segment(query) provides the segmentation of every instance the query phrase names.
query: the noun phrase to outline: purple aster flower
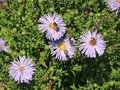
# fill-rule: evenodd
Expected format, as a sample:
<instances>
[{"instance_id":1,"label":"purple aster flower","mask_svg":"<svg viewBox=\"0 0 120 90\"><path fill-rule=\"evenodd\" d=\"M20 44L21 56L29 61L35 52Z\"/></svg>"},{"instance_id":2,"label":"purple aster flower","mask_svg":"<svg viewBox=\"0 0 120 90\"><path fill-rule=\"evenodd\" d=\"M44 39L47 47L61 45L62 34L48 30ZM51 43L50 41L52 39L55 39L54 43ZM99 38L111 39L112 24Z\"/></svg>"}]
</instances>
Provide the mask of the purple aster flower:
<instances>
[{"instance_id":1,"label":"purple aster flower","mask_svg":"<svg viewBox=\"0 0 120 90\"><path fill-rule=\"evenodd\" d=\"M41 31L46 34L47 39L51 40L55 40L55 41L61 38L64 34L66 30L66 25L63 20L61 16L54 13L53 15L51 14L46 15L46 14L39 19L38 22L40 22L40 24L38 26Z\"/></svg>"},{"instance_id":2,"label":"purple aster flower","mask_svg":"<svg viewBox=\"0 0 120 90\"><path fill-rule=\"evenodd\" d=\"M55 42L51 42L50 47L54 50L51 54L53 55L51 56L55 56L55 58L63 61L67 61L69 59L67 58L72 58L75 53L75 47L71 46L69 39L66 38Z\"/></svg>"},{"instance_id":3,"label":"purple aster flower","mask_svg":"<svg viewBox=\"0 0 120 90\"><path fill-rule=\"evenodd\" d=\"M113 10L117 10L120 6L120 0L107 0L107 4L109 8L113 11Z\"/></svg>"},{"instance_id":4,"label":"purple aster flower","mask_svg":"<svg viewBox=\"0 0 120 90\"><path fill-rule=\"evenodd\" d=\"M84 52L86 56L87 54L87 57L93 58L91 57L96 57L96 53L100 56L103 54L106 47L105 41L102 39L102 36L99 32L97 35L97 31L92 32L90 31L87 32L80 36L80 40L82 44L80 46L80 52L81 50L83 54Z\"/></svg>"},{"instance_id":5,"label":"purple aster flower","mask_svg":"<svg viewBox=\"0 0 120 90\"><path fill-rule=\"evenodd\" d=\"M8 52L9 47L7 46L5 46L6 40L3 40L1 37L0 39L0 51L3 51Z\"/></svg>"},{"instance_id":6,"label":"purple aster flower","mask_svg":"<svg viewBox=\"0 0 120 90\"><path fill-rule=\"evenodd\" d=\"M18 81L18 83L24 83L22 82L26 83L29 83L29 80L32 80L32 76L34 73L36 69L35 70L35 66L31 59L29 60L24 57L26 56L19 56L19 59L15 60L12 62L11 63L9 68L10 72L9 70L9 75L13 78L14 78L15 81Z\"/></svg>"}]
</instances>

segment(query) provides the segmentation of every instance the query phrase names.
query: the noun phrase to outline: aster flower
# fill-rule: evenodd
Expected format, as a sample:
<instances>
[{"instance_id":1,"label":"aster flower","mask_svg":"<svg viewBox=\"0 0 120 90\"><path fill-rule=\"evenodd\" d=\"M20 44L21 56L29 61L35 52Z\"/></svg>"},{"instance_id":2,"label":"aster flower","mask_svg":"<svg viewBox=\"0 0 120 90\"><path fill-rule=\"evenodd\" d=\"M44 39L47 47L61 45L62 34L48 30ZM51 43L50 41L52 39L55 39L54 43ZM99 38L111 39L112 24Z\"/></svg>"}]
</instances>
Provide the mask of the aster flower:
<instances>
[{"instance_id":1,"label":"aster flower","mask_svg":"<svg viewBox=\"0 0 120 90\"><path fill-rule=\"evenodd\" d=\"M51 42L50 45L50 47L54 50L51 54L53 55L51 56L55 56L55 58L63 61L67 61L69 59L67 58L72 58L75 53L75 47L71 46L69 39L66 38L55 42Z\"/></svg>"},{"instance_id":2,"label":"aster flower","mask_svg":"<svg viewBox=\"0 0 120 90\"><path fill-rule=\"evenodd\" d=\"M61 38L64 34L66 30L66 25L63 20L61 16L54 13L53 15L51 14L46 15L46 14L39 19L38 22L40 22L40 24L38 26L41 31L42 32L46 34L47 39L52 40L57 40Z\"/></svg>"},{"instance_id":3,"label":"aster flower","mask_svg":"<svg viewBox=\"0 0 120 90\"><path fill-rule=\"evenodd\" d=\"M3 40L1 37L0 40L0 51L3 51L8 52L8 48L10 47L6 46L5 47L6 40Z\"/></svg>"},{"instance_id":4,"label":"aster flower","mask_svg":"<svg viewBox=\"0 0 120 90\"><path fill-rule=\"evenodd\" d=\"M120 6L120 0L107 0L107 4L109 8L111 8L112 11L117 10Z\"/></svg>"},{"instance_id":5,"label":"aster flower","mask_svg":"<svg viewBox=\"0 0 120 90\"><path fill-rule=\"evenodd\" d=\"M18 81L18 83L24 83L22 82L26 83L29 83L30 80L32 80L32 74L33 76L35 69L36 71L35 66L31 59L29 60L24 57L26 56L19 56L19 59L15 60L12 62L11 63L9 69L9 75L13 78L14 78L15 81Z\"/></svg>"},{"instance_id":6,"label":"aster flower","mask_svg":"<svg viewBox=\"0 0 120 90\"><path fill-rule=\"evenodd\" d=\"M102 35L100 33L96 33L98 32L96 31L93 32L89 31L84 34L80 36L80 40L82 44L80 46L80 52L81 50L83 54L84 52L86 56L87 54L87 57L93 58L91 57L96 57L96 53L100 56L103 54L106 47L105 41L102 39Z\"/></svg>"}]
</instances>

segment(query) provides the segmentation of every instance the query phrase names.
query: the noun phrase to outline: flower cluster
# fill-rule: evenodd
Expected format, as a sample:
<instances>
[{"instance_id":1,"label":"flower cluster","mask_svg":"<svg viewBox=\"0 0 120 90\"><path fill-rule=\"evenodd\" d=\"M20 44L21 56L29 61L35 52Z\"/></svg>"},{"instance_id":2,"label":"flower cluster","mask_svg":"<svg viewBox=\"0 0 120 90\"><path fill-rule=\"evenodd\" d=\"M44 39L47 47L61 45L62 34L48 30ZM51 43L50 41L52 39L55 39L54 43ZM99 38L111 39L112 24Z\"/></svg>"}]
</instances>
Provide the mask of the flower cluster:
<instances>
[{"instance_id":1,"label":"flower cluster","mask_svg":"<svg viewBox=\"0 0 120 90\"><path fill-rule=\"evenodd\" d=\"M39 21L38 27L41 32L45 34L46 37L49 41L49 45L52 52L51 53L52 56L55 56L55 59L57 59L62 61L66 61L73 57L75 53L76 49L76 47L78 47L80 52L81 50L82 54L84 54L89 58L94 58L98 55L99 56L103 55L104 52L106 48L106 43L103 39L101 34L96 31L91 31L89 30L82 35L80 36L79 40L81 44L79 46L75 46L75 39L73 38L69 39L69 38L64 36L66 36L66 25L63 20L61 16L55 13L53 14L49 13L39 18L38 23ZM9 76L10 76L16 81L19 83L29 83L30 80L32 80L32 77L36 70L35 67L35 65L31 59L29 60L24 56L18 56L20 57L16 60L12 61L9 67ZM111 8L112 11L117 10L119 7L120 9L120 0L107 0L107 4L109 8ZM8 52L9 47L5 45L6 41L1 38L0 39L0 51Z\"/></svg>"},{"instance_id":2,"label":"flower cluster","mask_svg":"<svg viewBox=\"0 0 120 90\"><path fill-rule=\"evenodd\" d=\"M63 61L67 61L70 57L71 59L75 53L76 49L75 51L75 46L72 46L71 41L67 38L61 37L64 36L65 31L66 27L64 26L66 26L61 17L62 16L60 16L56 14L50 14L46 15L46 14L38 20L41 23L38 26L41 31L46 34L46 36L50 41L50 48L53 49L52 56L55 56L55 58ZM79 50L83 52L81 53L85 53L86 56L91 58L96 57L96 55L97 53L100 57L103 54L106 47L105 41L102 38L102 36L99 32L97 35L97 31L92 32L90 31L87 32L83 35L80 36L80 39L79 39L82 44L79 46Z\"/></svg>"},{"instance_id":3,"label":"flower cluster","mask_svg":"<svg viewBox=\"0 0 120 90\"><path fill-rule=\"evenodd\" d=\"M66 61L73 57L75 53L76 49L75 46L72 46L76 43L75 42L74 38L69 39L68 37L65 37L66 26L62 19L62 17L56 14L47 14L49 15L45 15L39 19L40 23L39 25L39 29L44 33L46 34L46 36L49 40L50 47L53 51L51 53L52 56L56 56L54 57L59 60ZM96 55L97 53L100 57L103 54L106 47L105 41L102 39L102 35L96 31L93 32L89 31L81 35L79 41L80 39L81 45L79 46L79 50L83 52L81 53L85 53L86 56L91 58L96 57ZM9 67L9 76L10 76L16 81L19 83L29 83L30 80L32 80L32 77L36 70L35 68L35 64L33 63L31 59L29 60L24 57L26 56L18 56L20 57L16 60L12 61ZM0 51L3 51L8 52L8 46L5 46L6 41L1 38L0 39Z\"/></svg>"},{"instance_id":4,"label":"flower cluster","mask_svg":"<svg viewBox=\"0 0 120 90\"><path fill-rule=\"evenodd\" d=\"M18 83L24 83L22 82L26 83L29 83L30 80L32 80L32 74L33 76L35 69L36 71L34 63L33 64L32 60L28 60L24 57L26 56L19 56L19 59L15 60L12 62L11 63L9 69L9 75L13 78L14 78L15 81L18 81ZM5 46L6 40L3 40L1 37L0 40L0 51L8 52L9 47L7 46Z\"/></svg>"},{"instance_id":5,"label":"flower cluster","mask_svg":"<svg viewBox=\"0 0 120 90\"><path fill-rule=\"evenodd\" d=\"M63 20L61 16L54 13L55 14L50 14L51 13L47 14L46 16L46 14L40 18L39 18L38 22L40 22L40 24L38 26L41 31L42 32L46 35L47 39L49 39L51 43L50 42L50 47L52 47L51 49L55 50L51 53L53 57L54 55L55 57L55 58L63 61L67 61L70 57L71 59L75 53L75 47L71 45L70 40L66 37L65 39L64 37L66 30L66 25Z\"/></svg>"}]
</instances>

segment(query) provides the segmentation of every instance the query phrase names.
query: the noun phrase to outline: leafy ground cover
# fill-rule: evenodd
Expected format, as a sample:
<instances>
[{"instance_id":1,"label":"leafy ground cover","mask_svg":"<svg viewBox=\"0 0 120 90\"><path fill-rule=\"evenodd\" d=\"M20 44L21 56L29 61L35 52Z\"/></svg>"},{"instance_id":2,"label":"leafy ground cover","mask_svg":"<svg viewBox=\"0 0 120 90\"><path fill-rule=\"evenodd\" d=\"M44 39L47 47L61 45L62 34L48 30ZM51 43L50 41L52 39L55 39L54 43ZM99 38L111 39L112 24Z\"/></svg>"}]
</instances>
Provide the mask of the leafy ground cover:
<instances>
[{"instance_id":1,"label":"leafy ground cover","mask_svg":"<svg viewBox=\"0 0 120 90\"><path fill-rule=\"evenodd\" d=\"M107 7L106 0L12 0L4 1L6 0L1 0L0 7L0 37L7 41L5 46L9 46L8 52L0 51L0 89L15 90L119 90L120 88L120 49L120 19L118 15L113 11L112 11ZM76 42L75 43L76 47L80 45L79 37L85 32L89 30L93 31L96 30L102 34L102 36L106 42L106 48L104 54L95 58L88 58L77 49L73 57L67 61L61 61L54 58L51 54L52 50L49 47L49 41L41 31L39 30L38 25L39 24L38 19L42 16L48 13L56 13L61 15L66 25L66 35L70 38L74 38ZM9 66L11 62L20 56L25 56L30 59L32 59L35 64L36 70L35 74L33 75L32 80L28 83L18 83L14 81L14 79L9 76Z\"/></svg>"}]
</instances>

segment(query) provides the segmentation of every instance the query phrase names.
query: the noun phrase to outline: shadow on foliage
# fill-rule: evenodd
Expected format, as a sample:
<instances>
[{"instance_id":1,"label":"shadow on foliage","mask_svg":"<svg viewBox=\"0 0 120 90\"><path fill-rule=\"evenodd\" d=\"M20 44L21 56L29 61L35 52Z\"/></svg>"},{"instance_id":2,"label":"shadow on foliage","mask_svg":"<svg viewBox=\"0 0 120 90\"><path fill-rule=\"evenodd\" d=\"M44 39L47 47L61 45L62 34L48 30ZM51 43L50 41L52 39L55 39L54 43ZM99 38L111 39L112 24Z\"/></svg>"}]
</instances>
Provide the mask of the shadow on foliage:
<instances>
[{"instance_id":1,"label":"shadow on foliage","mask_svg":"<svg viewBox=\"0 0 120 90\"><path fill-rule=\"evenodd\" d=\"M83 87L90 83L94 83L93 84L95 83L101 86L104 84L102 83L109 81L109 75L111 71L110 59L107 58L109 57L106 57L110 55L107 55L106 56L98 57L98 59L93 59L95 58L91 59L89 58L81 59L80 61L80 57L76 58L76 61L72 62L73 61L69 61L62 65L63 70L66 70L67 74L62 76L61 81L62 79L62 84L61 84L62 86L60 87L64 87L66 90L70 89L70 85L71 86L74 84L76 88L79 88L79 86ZM82 67L81 70L77 71L72 71L72 69L77 63L79 67L80 66Z\"/></svg>"}]
</instances>

